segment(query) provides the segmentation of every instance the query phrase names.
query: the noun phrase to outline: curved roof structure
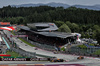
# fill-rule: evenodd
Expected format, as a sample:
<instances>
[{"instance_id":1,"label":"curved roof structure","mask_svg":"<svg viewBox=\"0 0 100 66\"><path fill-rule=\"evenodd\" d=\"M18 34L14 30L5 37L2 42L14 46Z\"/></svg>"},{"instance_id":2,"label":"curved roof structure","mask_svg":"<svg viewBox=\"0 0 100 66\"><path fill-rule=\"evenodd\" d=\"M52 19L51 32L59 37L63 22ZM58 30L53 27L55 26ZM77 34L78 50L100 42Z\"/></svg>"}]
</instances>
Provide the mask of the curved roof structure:
<instances>
[{"instance_id":1,"label":"curved roof structure","mask_svg":"<svg viewBox=\"0 0 100 66\"><path fill-rule=\"evenodd\" d=\"M57 30L59 28L53 23L32 23L30 24L26 24L29 26L21 26L20 28L24 30L30 31L35 33L38 34L51 37L55 37L64 38L76 36L74 34L61 32L52 32L53 31ZM32 30L29 28L34 28L38 30L36 31L33 30L35 29ZM39 28L44 28L42 29L37 29ZM51 31L51 32L50 32L50 31Z\"/></svg>"},{"instance_id":2,"label":"curved roof structure","mask_svg":"<svg viewBox=\"0 0 100 66\"><path fill-rule=\"evenodd\" d=\"M31 24L27 24L27 26L37 30L38 31L54 31L58 29L58 27L53 23L29 23Z\"/></svg>"}]
</instances>

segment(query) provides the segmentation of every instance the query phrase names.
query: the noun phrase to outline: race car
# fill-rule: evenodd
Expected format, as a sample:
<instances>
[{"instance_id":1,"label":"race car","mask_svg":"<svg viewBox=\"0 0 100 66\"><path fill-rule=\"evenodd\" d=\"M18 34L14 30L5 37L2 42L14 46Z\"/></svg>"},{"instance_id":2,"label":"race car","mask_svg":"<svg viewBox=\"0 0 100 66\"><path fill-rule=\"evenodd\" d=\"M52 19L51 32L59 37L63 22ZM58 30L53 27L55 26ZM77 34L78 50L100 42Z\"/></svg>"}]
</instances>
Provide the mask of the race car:
<instances>
[{"instance_id":1,"label":"race car","mask_svg":"<svg viewBox=\"0 0 100 66\"><path fill-rule=\"evenodd\" d=\"M64 60L62 59L54 59L50 60L50 62L64 62Z\"/></svg>"},{"instance_id":2,"label":"race car","mask_svg":"<svg viewBox=\"0 0 100 66\"><path fill-rule=\"evenodd\" d=\"M84 59L84 57L83 56L79 56L79 57L76 58L78 59Z\"/></svg>"}]
</instances>

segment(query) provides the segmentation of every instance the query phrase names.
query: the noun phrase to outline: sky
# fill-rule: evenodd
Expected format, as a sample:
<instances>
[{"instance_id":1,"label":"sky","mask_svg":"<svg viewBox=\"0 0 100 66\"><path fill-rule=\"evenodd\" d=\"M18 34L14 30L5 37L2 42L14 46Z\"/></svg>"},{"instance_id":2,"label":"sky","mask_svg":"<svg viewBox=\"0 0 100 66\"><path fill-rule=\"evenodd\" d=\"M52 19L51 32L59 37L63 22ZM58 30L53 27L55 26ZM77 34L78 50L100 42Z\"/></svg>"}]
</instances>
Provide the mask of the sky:
<instances>
[{"instance_id":1,"label":"sky","mask_svg":"<svg viewBox=\"0 0 100 66\"><path fill-rule=\"evenodd\" d=\"M0 0L0 8L4 6L10 5L14 5L27 4L32 3L30 4L34 3L33 4L43 3L44 4L52 2L58 3L62 3L70 5L86 5L90 6L98 4L100 4L100 0Z\"/></svg>"}]
</instances>

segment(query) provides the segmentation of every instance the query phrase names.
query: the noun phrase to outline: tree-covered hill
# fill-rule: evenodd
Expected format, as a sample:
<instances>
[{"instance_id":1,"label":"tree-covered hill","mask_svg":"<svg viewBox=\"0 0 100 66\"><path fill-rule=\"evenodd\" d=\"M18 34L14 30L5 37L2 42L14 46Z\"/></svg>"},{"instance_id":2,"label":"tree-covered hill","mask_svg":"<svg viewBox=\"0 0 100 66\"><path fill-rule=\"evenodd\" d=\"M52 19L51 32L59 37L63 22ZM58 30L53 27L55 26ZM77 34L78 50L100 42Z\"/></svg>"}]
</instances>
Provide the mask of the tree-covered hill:
<instances>
[{"instance_id":1,"label":"tree-covered hill","mask_svg":"<svg viewBox=\"0 0 100 66\"><path fill-rule=\"evenodd\" d=\"M21 21L29 22L47 22L60 21L64 21L64 22L68 21L73 22L79 24L86 24L84 25L89 24L100 24L99 21L100 23L100 11L96 11L92 10L84 9L72 7L70 7L66 9L62 8L64 7L59 7L55 8L55 7L46 6L30 7L22 7L16 8L17 7L6 6L8 7L4 7L0 9L0 18L4 18L2 19L4 22L5 18L11 18L11 19L15 18L18 19L18 17L23 17L19 19L21 19ZM9 20L9 21L13 23L17 23L18 22L14 22L13 20L13 22ZM9 19L5 19L7 20ZM24 22L20 22L22 23ZM26 20L23 20L24 19Z\"/></svg>"},{"instance_id":2,"label":"tree-covered hill","mask_svg":"<svg viewBox=\"0 0 100 66\"><path fill-rule=\"evenodd\" d=\"M100 35L99 37L100 33L100 11L92 10L78 8L74 7L70 7L65 9L62 7L54 7L46 6L30 7L19 7L19 8L8 6L6 7L0 8L0 21L7 22L11 22L11 24L25 24L26 26L26 23L42 22L54 22L59 28L58 32L59 31L72 32L78 32L82 34L82 37L97 39L99 42L100 44ZM70 31L66 31L66 29L68 30Z\"/></svg>"}]
</instances>

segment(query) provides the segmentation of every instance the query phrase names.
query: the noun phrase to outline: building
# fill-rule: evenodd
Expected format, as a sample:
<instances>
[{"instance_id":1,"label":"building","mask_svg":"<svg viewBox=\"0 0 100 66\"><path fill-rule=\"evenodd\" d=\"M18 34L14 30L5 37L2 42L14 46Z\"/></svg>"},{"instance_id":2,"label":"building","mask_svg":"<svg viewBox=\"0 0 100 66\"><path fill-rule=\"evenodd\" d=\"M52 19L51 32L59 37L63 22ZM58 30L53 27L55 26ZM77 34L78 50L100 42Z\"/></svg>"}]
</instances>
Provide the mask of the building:
<instances>
[{"instance_id":1,"label":"building","mask_svg":"<svg viewBox=\"0 0 100 66\"><path fill-rule=\"evenodd\" d=\"M58 27L53 23L34 23L32 24L28 24L28 26L22 26L18 27L21 29L17 32L22 32L26 34L27 36L28 34L28 37L30 40L38 42L42 44L45 44L53 46L62 46L70 42L72 42L76 41L76 37L77 39L76 35L71 34L71 33L57 32Z\"/></svg>"}]
</instances>

